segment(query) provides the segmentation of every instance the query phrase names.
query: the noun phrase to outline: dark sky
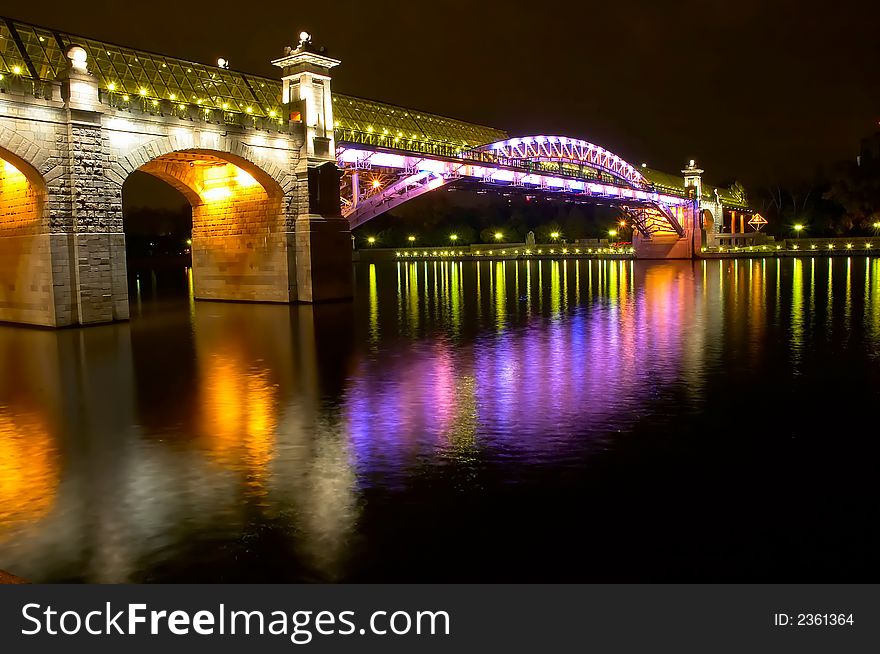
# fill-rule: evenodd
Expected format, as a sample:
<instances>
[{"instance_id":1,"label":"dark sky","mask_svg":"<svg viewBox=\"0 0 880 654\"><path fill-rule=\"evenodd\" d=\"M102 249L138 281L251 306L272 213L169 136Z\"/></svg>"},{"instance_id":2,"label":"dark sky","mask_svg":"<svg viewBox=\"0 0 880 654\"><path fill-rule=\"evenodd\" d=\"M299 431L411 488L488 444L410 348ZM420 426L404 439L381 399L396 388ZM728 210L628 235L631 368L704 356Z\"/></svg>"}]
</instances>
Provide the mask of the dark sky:
<instances>
[{"instance_id":1,"label":"dark sky","mask_svg":"<svg viewBox=\"0 0 880 654\"><path fill-rule=\"evenodd\" d=\"M672 171L695 157L705 169L708 180L721 182L736 178L755 185L812 176L819 167L857 154L859 138L875 131L880 113L880 11L876 2L768 0L655 2L626 0L591 2L436 0L432 2L333 1L305 2L150 0L146 2L37 2L2 9L19 19L206 63L226 56L234 69L275 76L278 71L268 63L305 28L343 64L335 70L334 88L341 92L373 98L504 128L514 135L558 133L583 138L606 147L630 161Z\"/></svg>"}]
</instances>

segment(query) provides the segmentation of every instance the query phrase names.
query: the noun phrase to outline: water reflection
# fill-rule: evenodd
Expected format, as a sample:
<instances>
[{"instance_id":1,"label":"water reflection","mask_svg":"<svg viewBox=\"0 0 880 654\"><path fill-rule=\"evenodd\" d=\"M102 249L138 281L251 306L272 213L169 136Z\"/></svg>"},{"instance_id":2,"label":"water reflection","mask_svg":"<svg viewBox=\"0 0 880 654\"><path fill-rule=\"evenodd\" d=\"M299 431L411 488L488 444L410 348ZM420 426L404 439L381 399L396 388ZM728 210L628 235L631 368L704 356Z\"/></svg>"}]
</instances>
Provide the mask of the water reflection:
<instances>
[{"instance_id":1,"label":"water reflection","mask_svg":"<svg viewBox=\"0 0 880 654\"><path fill-rule=\"evenodd\" d=\"M190 276L180 275L181 296L142 296L140 313L128 324L54 332L0 326L0 567L37 581L330 580L391 577L447 569L466 570L470 560L451 545L469 536L458 522L492 515L494 533L480 532L474 546L508 543L518 520L500 522L511 509L510 488L522 488L529 499L519 504L525 521L575 511L595 462L638 441L694 432L706 443L770 395L789 392L783 380L810 380L790 389L802 402L835 369L855 378L874 379L880 351L880 259L805 259L651 263L625 261L413 262L358 266L355 302L313 307L192 302ZM530 539L506 545L513 557L553 557L555 537L542 546ZM431 548L443 546L446 558L438 564ZM688 551L686 532L677 544Z\"/></svg>"}]
</instances>

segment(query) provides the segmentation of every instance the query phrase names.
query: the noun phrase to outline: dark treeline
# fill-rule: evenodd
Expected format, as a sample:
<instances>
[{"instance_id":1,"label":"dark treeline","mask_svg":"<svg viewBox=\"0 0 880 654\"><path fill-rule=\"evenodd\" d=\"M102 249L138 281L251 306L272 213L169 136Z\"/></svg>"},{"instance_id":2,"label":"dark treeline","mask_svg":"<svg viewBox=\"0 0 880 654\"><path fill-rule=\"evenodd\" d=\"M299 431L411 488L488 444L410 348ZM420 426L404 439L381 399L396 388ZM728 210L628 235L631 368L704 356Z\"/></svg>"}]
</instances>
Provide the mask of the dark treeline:
<instances>
[{"instance_id":1,"label":"dark treeline","mask_svg":"<svg viewBox=\"0 0 880 654\"><path fill-rule=\"evenodd\" d=\"M782 237L791 236L795 224L802 224L807 233L816 236L866 235L877 233L877 225L880 220L880 132L871 137L863 139L859 156L851 160L836 163L828 170L816 175L813 180L783 185L771 185L750 190L750 202L769 222L766 231Z\"/></svg>"},{"instance_id":2,"label":"dark treeline","mask_svg":"<svg viewBox=\"0 0 880 654\"><path fill-rule=\"evenodd\" d=\"M465 189L433 192L399 206L393 210L374 219L354 231L357 247L367 247L370 236L375 239L374 247L433 246L497 242L496 233L501 233L503 242L524 242L529 231L534 231L537 242L572 241L585 238L607 238L609 229L618 229L616 221L620 211L608 205L586 205L534 196L512 195L508 197L497 193L478 193ZM620 238L628 241L631 236L628 230ZM409 241L410 236L416 236L414 243ZM457 237L455 241L450 238L454 233Z\"/></svg>"}]
</instances>

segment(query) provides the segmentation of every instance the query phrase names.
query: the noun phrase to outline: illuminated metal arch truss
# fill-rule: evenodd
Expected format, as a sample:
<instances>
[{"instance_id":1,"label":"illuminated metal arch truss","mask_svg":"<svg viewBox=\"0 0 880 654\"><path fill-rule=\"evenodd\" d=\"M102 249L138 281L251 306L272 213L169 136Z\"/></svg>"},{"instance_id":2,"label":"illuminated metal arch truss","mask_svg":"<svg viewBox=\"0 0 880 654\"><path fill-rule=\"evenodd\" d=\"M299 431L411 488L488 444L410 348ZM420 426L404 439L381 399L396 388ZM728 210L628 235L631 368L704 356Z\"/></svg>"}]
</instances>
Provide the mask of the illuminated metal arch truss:
<instances>
[{"instance_id":1,"label":"illuminated metal arch truss","mask_svg":"<svg viewBox=\"0 0 880 654\"><path fill-rule=\"evenodd\" d=\"M631 182L624 183L615 175L614 179L598 178L591 174L565 175L543 170L530 170L518 163L497 157L493 154L443 158L424 157L410 152L365 149L359 144L341 144L337 150L337 162L344 172L341 183L342 212L353 229L403 203L440 187L460 181L486 187L517 189L525 193L563 194L575 201L585 202L600 201L630 208L634 226L646 239L659 232L673 232L684 235L679 216L681 207L691 201L684 197L661 193L650 187Z\"/></svg>"},{"instance_id":2,"label":"illuminated metal arch truss","mask_svg":"<svg viewBox=\"0 0 880 654\"><path fill-rule=\"evenodd\" d=\"M575 174L580 171L581 175L588 174L590 169L603 173L626 185L638 188L647 188L651 185L637 169L615 154L601 147L582 140L561 136L546 136L541 135L508 139L484 145L474 149L464 156L474 156L482 161L493 160L501 165L518 166L528 165L533 166L546 162L561 164L557 171L564 174L568 170Z\"/></svg>"}]
</instances>

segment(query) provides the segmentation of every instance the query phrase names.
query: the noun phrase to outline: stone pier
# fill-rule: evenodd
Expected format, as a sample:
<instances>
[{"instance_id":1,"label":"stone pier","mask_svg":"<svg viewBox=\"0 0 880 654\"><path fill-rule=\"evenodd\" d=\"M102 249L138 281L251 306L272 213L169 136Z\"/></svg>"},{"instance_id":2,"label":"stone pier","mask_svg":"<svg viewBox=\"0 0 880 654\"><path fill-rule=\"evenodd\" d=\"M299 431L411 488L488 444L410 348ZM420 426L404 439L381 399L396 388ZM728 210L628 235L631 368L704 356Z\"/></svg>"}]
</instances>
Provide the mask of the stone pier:
<instances>
[{"instance_id":1,"label":"stone pier","mask_svg":"<svg viewBox=\"0 0 880 654\"><path fill-rule=\"evenodd\" d=\"M74 44L66 50L67 68L50 81L5 80L0 96L0 321L55 327L104 323L129 318L122 208L122 186L134 170L153 175L178 189L193 207L192 245L194 292L197 299L269 302L315 302L351 298L351 243L348 222L341 217L333 131L330 69L340 62L317 53L306 38L275 62L284 72L278 83L279 109L264 109L258 119L249 105L236 114L203 110L196 99L182 104L173 94L162 99L156 89L143 89L143 97L131 97L91 70L88 51ZM218 67L214 76L231 74Z\"/></svg>"}]
</instances>

